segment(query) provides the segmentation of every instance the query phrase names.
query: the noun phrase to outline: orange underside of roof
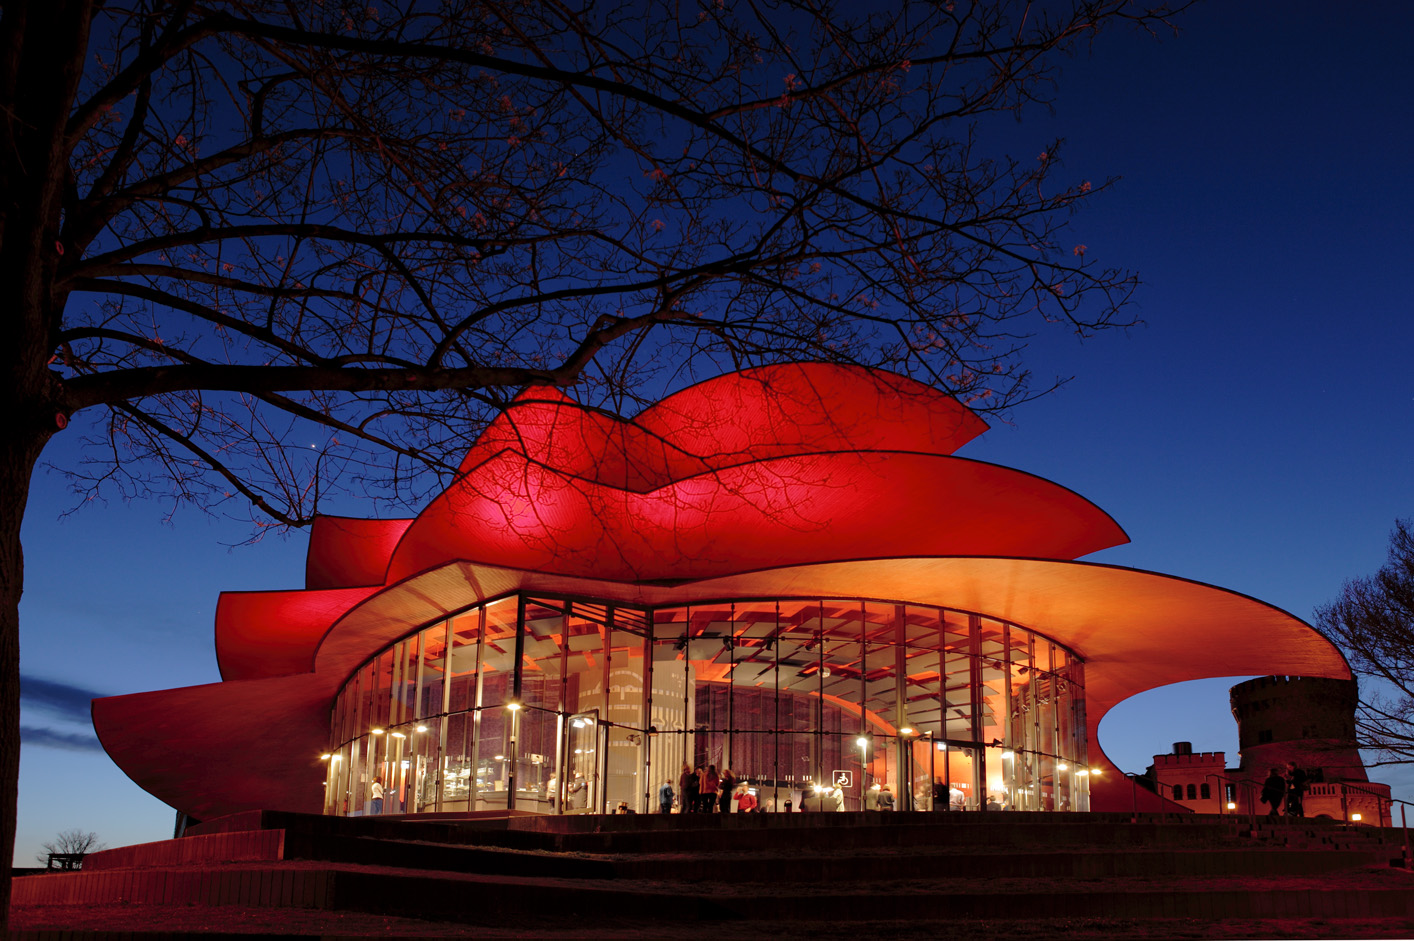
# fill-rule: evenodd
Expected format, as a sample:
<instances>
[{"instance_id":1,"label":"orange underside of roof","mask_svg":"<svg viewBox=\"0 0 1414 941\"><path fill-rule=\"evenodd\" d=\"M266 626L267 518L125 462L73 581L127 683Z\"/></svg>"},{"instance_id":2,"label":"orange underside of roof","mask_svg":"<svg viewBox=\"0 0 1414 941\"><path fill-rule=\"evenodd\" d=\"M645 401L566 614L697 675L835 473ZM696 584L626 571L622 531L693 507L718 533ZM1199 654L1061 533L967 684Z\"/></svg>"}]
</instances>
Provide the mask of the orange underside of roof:
<instances>
[{"instance_id":1,"label":"orange underside of roof","mask_svg":"<svg viewBox=\"0 0 1414 941\"><path fill-rule=\"evenodd\" d=\"M140 785L173 805L201 817L259 807L318 808L321 773L314 756L327 747L329 705L340 684L359 663L393 639L475 601L522 590L562 593L647 605L685 604L748 597L863 597L953 607L1003 619L1051 637L1080 654L1086 660L1086 700L1093 764L1106 765L1096 736L1101 719L1116 703L1147 689L1191 679L1273 673L1347 678L1350 671L1336 648L1297 618L1245 596L1174 577L1091 563L1027 559L907 558L839 562L753 572L665 587L577 578L467 563L450 564L367 598L336 624L320 646L314 673L96 700L95 723L110 754ZM237 800L224 776L234 753L266 784ZM280 730L280 748L261 747L271 723ZM1096 798L1104 802L1111 785L1094 781ZM292 724L291 713L307 718Z\"/></svg>"}]
</instances>

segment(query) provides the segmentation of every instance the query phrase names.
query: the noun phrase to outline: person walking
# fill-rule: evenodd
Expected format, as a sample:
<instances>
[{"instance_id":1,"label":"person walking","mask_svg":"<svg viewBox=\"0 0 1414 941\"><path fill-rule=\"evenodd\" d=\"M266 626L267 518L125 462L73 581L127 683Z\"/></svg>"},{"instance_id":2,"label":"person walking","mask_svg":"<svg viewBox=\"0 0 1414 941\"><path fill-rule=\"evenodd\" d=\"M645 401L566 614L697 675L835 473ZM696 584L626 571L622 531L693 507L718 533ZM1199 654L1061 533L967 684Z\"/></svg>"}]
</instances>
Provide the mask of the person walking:
<instances>
[{"instance_id":1,"label":"person walking","mask_svg":"<svg viewBox=\"0 0 1414 941\"><path fill-rule=\"evenodd\" d=\"M1287 794L1287 781L1282 775L1279 767L1272 766L1269 775L1263 784L1261 792L1261 801L1271 806L1268 815L1271 819L1278 817Z\"/></svg>"}]
</instances>

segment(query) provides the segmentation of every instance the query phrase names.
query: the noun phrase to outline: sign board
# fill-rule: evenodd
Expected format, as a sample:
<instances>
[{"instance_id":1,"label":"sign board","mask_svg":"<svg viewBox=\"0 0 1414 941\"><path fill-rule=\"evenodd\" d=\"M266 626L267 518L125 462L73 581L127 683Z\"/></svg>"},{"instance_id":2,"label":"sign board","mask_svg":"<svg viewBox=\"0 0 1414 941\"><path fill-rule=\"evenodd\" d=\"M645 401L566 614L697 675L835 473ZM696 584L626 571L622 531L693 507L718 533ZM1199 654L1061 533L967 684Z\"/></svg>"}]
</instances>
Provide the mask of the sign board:
<instances>
[{"instance_id":1,"label":"sign board","mask_svg":"<svg viewBox=\"0 0 1414 941\"><path fill-rule=\"evenodd\" d=\"M832 772L832 782L834 786L843 789L848 789L854 787L853 776L853 772L849 770L836 770Z\"/></svg>"}]
</instances>

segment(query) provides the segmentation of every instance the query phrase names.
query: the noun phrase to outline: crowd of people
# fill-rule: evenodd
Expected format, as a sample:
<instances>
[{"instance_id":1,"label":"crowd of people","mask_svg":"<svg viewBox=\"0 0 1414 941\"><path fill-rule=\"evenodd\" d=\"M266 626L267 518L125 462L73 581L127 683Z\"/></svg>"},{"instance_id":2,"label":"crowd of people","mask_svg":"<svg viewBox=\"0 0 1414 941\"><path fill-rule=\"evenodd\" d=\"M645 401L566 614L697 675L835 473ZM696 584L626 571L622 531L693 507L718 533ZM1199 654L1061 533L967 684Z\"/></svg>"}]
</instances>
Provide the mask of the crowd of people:
<instances>
[{"instance_id":1,"label":"crowd of people","mask_svg":"<svg viewBox=\"0 0 1414 941\"><path fill-rule=\"evenodd\" d=\"M764 807L746 782L738 779L728 767L718 771L714 764L694 766L684 762L675 789L673 780L663 780L656 794L659 813L730 813L734 801L736 813L759 813L777 809ZM845 810L843 791L838 786L821 790L807 787L803 792L799 810ZM894 795L888 785L876 786L869 800L870 810L891 811L895 809ZM780 809L788 813L795 809L791 800L787 798Z\"/></svg>"},{"instance_id":2,"label":"crowd of people","mask_svg":"<svg viewBox=\"0 0 1414 941\"><path fill-rule=\"evenodd\" d=\"M1304 817L1303 797L1311 782L1308 773L1293 762L1288 762L1285 771L1279 766L1273 766L1262 787L1260 800L1270 806L1268 817L1281 817L1284 807L1286 817Z\"/></svg>"},{"instance_id":3,"label":"crowd of people","mask_svg":"<svg viewBox=\"0 0 1414 941\"><path fill-rule=\"evenodd\" d=\"M684 762L679 776L677 793L673 793L673 781L667 780L659 787L658 798L660 813L671 813L676 800L682 813L730 813L732 801L736 801L738 813L758 812L760 808L756 798L744 782L740 782L729 768L723 768L719 774L715 764L693 766Z\"/></svg>"}]
</instances>

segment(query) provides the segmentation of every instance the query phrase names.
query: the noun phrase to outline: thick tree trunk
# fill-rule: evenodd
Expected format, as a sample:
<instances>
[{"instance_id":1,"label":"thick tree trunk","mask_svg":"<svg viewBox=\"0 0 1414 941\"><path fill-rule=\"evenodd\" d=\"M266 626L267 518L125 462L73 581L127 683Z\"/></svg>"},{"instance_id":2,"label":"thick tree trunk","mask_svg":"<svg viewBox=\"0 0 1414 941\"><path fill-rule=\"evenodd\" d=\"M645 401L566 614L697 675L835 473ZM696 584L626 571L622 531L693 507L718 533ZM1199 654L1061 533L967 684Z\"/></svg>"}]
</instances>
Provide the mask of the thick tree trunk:
<instances>
[{"instance_id":1,"label":"thick tree trunk","mask_svg":"<svg viewBox=\"0 0 1414 941\"><path fill-rule=\"evenodd\" d=\"M5 865L0 878L0 936L6 935L11 891L9 874L16 836L19 759L19 604L23 586L21 528L33 470L46 441L67 423L70 411L61 377L49 367L66 298L57 277L64 254L61 229L69 151L66 126L82 73L94 0L19 0L7 3L0 19L0 412L7 428L0 438L0 849Z\"/></svg>"},{"instance_id":2,"label":"thick tree trunk","mask_svg":"<svg viewBox=\"0 0 1414 941\"><path fill-rule=\"evenodd\" d=\"M32 472L47 435L40 437L32 434L7 436L0 443L0 796L0 851L3 855L4 869L0 876L0 936L5 936L11 891L10 870L17 828L17 797L20 750L19 683L19 604L23 587L23 562L20 534Z\"/></svg>"}]
</instances>

